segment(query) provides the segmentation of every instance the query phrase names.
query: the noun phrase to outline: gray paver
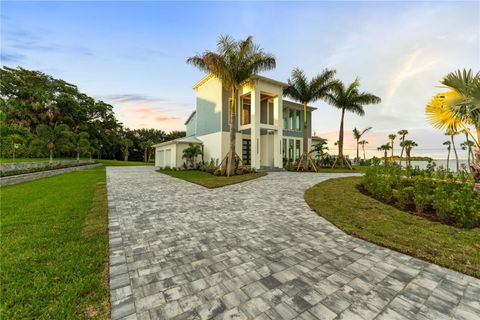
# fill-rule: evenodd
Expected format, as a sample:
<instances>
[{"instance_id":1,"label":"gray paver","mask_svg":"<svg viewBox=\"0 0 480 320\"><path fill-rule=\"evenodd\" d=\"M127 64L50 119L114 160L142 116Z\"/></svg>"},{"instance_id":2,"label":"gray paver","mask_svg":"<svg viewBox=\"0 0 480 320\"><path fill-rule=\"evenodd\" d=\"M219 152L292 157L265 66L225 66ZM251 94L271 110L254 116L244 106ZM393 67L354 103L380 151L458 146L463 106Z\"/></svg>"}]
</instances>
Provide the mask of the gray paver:
<instances>
[{"instance_id":1,"label":"gray paver","mask_svg":"<svg viewBox=\"0 0 480 320\"><path fill-rule=\"evenodd\" d=\"M109 210L110 284L113 319L356 319L476 319L480 313L480 280L402 254L347 235L309 209L303 198L304 189L324 180L350 174L301 174L285 172L271 173L266 177L218 189L211 190L154 172L152 167L108 167L107 172Z\"/></svg>"}]
</instances>

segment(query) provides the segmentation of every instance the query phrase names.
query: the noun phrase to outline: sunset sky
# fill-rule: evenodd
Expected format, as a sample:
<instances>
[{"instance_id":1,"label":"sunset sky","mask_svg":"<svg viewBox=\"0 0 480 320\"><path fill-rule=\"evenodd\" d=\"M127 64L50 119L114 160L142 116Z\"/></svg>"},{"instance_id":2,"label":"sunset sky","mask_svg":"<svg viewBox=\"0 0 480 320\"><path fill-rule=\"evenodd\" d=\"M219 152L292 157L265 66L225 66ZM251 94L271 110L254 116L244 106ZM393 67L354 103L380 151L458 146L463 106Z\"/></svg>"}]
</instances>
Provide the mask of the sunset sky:
<instances>
[{"instance_id":1,"label":"sunset sky","mask_svg":"<svg viewBox=\"0 0 480 320\"><path fill-rule=\"evenodd\" d=\"M438 79L459 68L480 69L480 2L254 2L17 2L1 1L1 65L39 70L77 85L81 91L112 104L120 121L130 128L151 127L166 130L184 130L184 122L195 106L195 93L191 86L203 77L202 73L184 62L187 57L206 50L214 50L218 35L229 33L236 38L254 35L254 41L276 56L278 68L263 75L286 82L293 67L301 67L310 77L325 68L336 68L338 78L347 83L360 77L362 89L382 97L382 104L365 107L366 116L361 117L351 114L346 115L346 141L348 152L353 155L352 128L373 126L373 130L366 136L371 150L386 142L388 134L403 129L410 130L410 137L420 145L412 154L446 158L446 152L441 144L447 138L428 124L424 114L424 106L431 96L440 91ZM319 109L314 112L313 127L316 133L332 142L337 141L340 111L322 101L312 104ZM459 144L464 137L458 137Z\"/></svg>"}]
</instances>

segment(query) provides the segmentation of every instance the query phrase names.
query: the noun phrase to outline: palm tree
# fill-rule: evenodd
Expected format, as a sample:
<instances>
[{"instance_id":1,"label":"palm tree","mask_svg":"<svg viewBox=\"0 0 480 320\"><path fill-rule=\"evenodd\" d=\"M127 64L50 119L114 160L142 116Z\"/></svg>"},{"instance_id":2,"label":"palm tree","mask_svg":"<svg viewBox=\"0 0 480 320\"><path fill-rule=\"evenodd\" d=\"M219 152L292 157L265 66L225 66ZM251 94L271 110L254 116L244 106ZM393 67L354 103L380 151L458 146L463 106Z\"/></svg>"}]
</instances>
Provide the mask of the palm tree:
<instances>
[{"instance_id":1,"label":"palm tree","mask_svg":"<svg viewBox=\"0 0 480 320\"><path fill-rule=\"evenodd\" d=\"M359 130L355 127L352 132L353 132L354 139L356 140L356 156L355 161L358 162L359 162L360 159L359 154L359 142L362 136L368 131L372 129L372 127L370 127L366 128L361 131Z\"/></svg>"},{"instance_id":2,"label":"palm tree","mask_svg":"<svg viewBox=\"0 0 480 320\"><path fill-rule=\"evenodd\" d=\"M389 139L391 146L391 160L393 163L394 151L394 141L396 137L396 134L391 134L387 137L389 137Z\"/></svg>"},{"instance_id":3,"label":"palm tree","mask_svg":"<svg viewBox=\"0 0 480 320\"><path fill-rule=\"evenodd\" d=\"M302 103L303 105L303 121L303 152L297 168L298 171L302 165L304 171L308 171L308 147L307 124L307 105L320 99L326 99L328 94L330 93L332 89L338 82L334 79L335 71L326 69L309 81L304 73L301 69L297 68L292 71L291 76L288 80L289 87L284 90L284 95ZM314 164L312 168L316 169Z\"/></svg>"},{"instance_id":4,"label":"palm tree","mask_svg":"<svg viewBox=\"0 0 480 320\"><path fill-rule=\"evenodd\" d=\"M469 140L467 135L467 140L464 142L460 144L462 150L466 150L467 151L468 163L469 168L471 164L471 160L473 157L473 148L475 145L473 141Z\"/></svg>"},{"instance_id":5,"label":"palm tree","mask_svg":"<svg viewBox=\"0 0 480 320\"><path fill-rule=\"evenodd\" d=\"M447 146L448 153L447 154L447 163L446 168L448 172L449 168L449 162L451 150L451 141L448 140L444 142L443 141L443 145Z\"/></svg>"},{"instance_id":6,"label":"palm tree","mask_svg":"<svg viewBox=\"0 0 480 320\"><path fill-rule=\"evenodd\" d=\"M364 105L381 103L381 99L373 94L359 91L360 82L357 78L353 83L345 87L343 83L339 82L334 86L331 94L328 94L327 98L332 105L342 110L341 115L338 149L338 157L335 161L332 167L335 167L337 160L341 161L343 165L347 164L351 168L350 164L345 159L343 152L344 130L344 121L345 111L349 111L362 116L366 113L363 108Z\"/></svg>"},{"instance_id":7,"label":"palm tree","mask_svg":"<svg viewBox=\"0 0 480 320\"><path fill-rule=\"evenodd\" d=\"M76 159L78 163L80 159L80 154L82 150L88 149L89 145L90 146L88 138L89 138L89 134L86 132L81 132L77 134L73 133L71 136L75 147L76 153Z\"/></svg>"},{"instance_id":8,"label":"palm tree","mask_svg":"<svg viewBox=\"0 0 480 320\"><path fill-rule=\"evenodd\" d=\"M446 135L449 135L451 139L451 144L453 148L454 153L456 161L456 166L457 174L460 170L459 165L459 160L458 155L456 150L456 146L454 140L454 135L456 135L459 133L457 132L449 132L451 133L446 133Z\"/></svg>"},{"instance_id":9,"label":"palm tree","mask_svg":"<svg viewBox=\"0 0 480 320\"><path fill-rule=\"evenodd\" d=\"M0 121L0 137L7 138L11 141L12 145L12 159L15 163L16 153L16 147L30 137L30 132L25 128L16 124L6 124Z\"/></svg>"},{"instance_id":10,"label":"palm tree","mask_svg":"<svg viewBox=\"0 0 480 320\"><path fill-rule=\"evenodd\" d=\"M143 149L144 153L144 162L148 162L150 157L150 149L151 149L153 144L154 144L152 140L146 140L141 142L140 142L139 146Z\"/></svg>"},{"instance_id":11,"label":"palm tree","mask_svg":"<svg viewBox=\"0 0 480 320\"><path fill-rule=\"evenodd\" d=\"M183 153L182 158L185 158L187 162L190 162L193 167L196 158L202 153L200 145L190 143L188 148L187 146L187 148L183 150Z\"/></svg>"},{"instance_id":12,"label":"palm tree","mask_svg":"<svg viewBox=\"0 0 480 320\"><path fill-rule=\"evenodd\" d=\"M368 141L364 140L359 141L359 144L362 145L363 156L364 160L366 160L365 151L365 145L368 144Z\"/></svg>"},{"instance_id":13,"label":"palm tree","mask_svg":"<svg viewBox=\"0 0 480 320\"><path fill-rule=\"evenodd\" d=\"M320 137L318 143L313 146L311 151L309 152L312 153L316 153L315 156L318 160L319 160L324 157L329 149L327 145L328 143L327 139L321 138Z\"/></svg>"},{"instance_id":14,"label":"palm tree","mask_svg":"<svg viewBox=\"0 0 480 320\"><path fill-rule=\"evenodd\" d=\"M49 163L52 163L54 150L60 147L64 147L70 144L69 140L71 132L68 126L64 124L56 125L52 127L44 124L39 124L36 129L37 135L34 144L40 145L46 148L49 152Z\"/></svg>"},{"instance_id":15,"label":"palm tree","mask_svg":"<svg viewBox=\"0 0 480 320\"><path fill-rule=\"evenodd\" d=\"M129 149L132 145L133 147L133 141L127 138L124 138L121 143L122 145L124 157L124 161L128 161L129 153Z\"/></svg>"},{"instance_id":16,"label":"palm tree","mask_svg":"<svg viewBox=\"0 0 480 320\"><path fill-rule=\"evenodd\" d=\"M408 130L404 129L400 130L396 133L400 136L400 146L404 140L405 142L405 137L408 133ZM401 150L400 161L400 167L402 163L402 159L404 151L404 147L402 146Z\"/></svg>"},{"instance_id":17,"label":"palm tree","mask_svg":"<svg viewBox=\"0 0 480 320\"><path fill-rule=\"evenodd\" d=\"M211 74L216 77L221 81L224 88L231 91L230 118L230 139L229 150L226 156L227 165L226 172L227 176L235 174L235 159L239 158L235 151L236 135L235 121L236 115L236 99L238 91L242 85L251 82L254 76L260 72L274 69L276 65L275 57L271 54L264 52L258 45L254 44L251 35L243 40L236 41L229 35L219 36L217 44L217 52L207 51L201 54L196 55L187 59L187 63L191 64L203 71Z\"/></svg>"},{"instance_id":18,"label":"palm tree","mask_svg":"<svg viewBox=\"0 0 480 320\"><path fill-rule=\"evenodd\" d=\"M377 150L382 151L384 151L384 165L387 166L387 152L392 148L390 144L386 143L388 144L381 145L381 146L377 148Z\"/></svg>"},{"instance_id":19,"label":"palm tree","mask_svg":"<svg viewBox=\"0 0 480 320\"><path fill-rule=\"evenodd\" d=\"M407 167L411 167L411 150L415 147L419 145L415 142L411 140L404 140L401 144L401 146L405 148L406 158Z\"/></svg>"}]
</instances>

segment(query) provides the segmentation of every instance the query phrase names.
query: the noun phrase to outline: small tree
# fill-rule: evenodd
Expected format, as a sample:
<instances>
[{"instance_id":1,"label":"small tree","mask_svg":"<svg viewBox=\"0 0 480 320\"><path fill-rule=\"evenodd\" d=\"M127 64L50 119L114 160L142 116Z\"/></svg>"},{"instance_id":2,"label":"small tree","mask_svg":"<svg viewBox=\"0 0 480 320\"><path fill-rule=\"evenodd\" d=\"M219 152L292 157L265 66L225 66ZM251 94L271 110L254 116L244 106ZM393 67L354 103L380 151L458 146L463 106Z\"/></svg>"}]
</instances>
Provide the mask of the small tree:
<instances>
[{"instance_id":1,"label":"small tree","mask_svg":"<svg viewBox=\"0 0 480 320\"><path fill-rule=\"evenodd\" d=\"M467 152L468 164L469 168L471 165L471 161L474 157L473 152L473 148L475 145L474 141L468 140L468 136L467 135L467 140L464 142L460 144L462 150L466 150Z\"/></svg>"},{"instance_id":2,"label":"small tree","mask_svg":"<svg viewBox=\"0 0 480 320\"><path fill-rule=\"evenodd\" d=\"M12 158L15 162L16 153L16 149L18 145L26 141L30 136L30 132L26 128L16 125L7 125L3 123L0 126L0 137L6 138L7 142L11 142L12 152Z\"/></svg>"},{"instance_id":3,"label":"small tree","mask_svg":"<svg viewBox=\"0 0 480 320\"><path fill-rule=\"evenodd\" d=\"M149 140L145 140L147 141L143 141L139 144L142 149L143 149L144 153L144 161L147 162L149 161L150 155L150 151L152 147L153 143L153 141Z\"/></svg>"},{"instance_id":4,"label":"small tree","mask_svg":"<svg viewBox=\"0 0 480 320\"><path fill-rule=\"evenodd\" d=\"M82 151L87 151L90 146L89 139L88 141L89 135L87 132L80 132L76 134L74 133L71 134L72 140L73 143L75 148L76 154L76 159L78 163L80 159L80 155Z\"/></svg>"},{"instance_id":5,"label":"small tree","mask_svg":"<svg viewBox=\"0 0 480 320\"><path fill-rule=\"evenodd\" d=\"M65 149L70 146L70 142L71 132L68 126L64 124L56 125L53 127L47 126L49 125L39 124L36 129L37 134L34 143L43 147L47 149L49 153L49 162L52 163L53 159L53 154L55 150L62 147Z\"/></svg>"},{"instance_id":6,"label":"small tree","mask_svg":"<svg viewBox=\"0 0 480 320\"><path fill-rule=\"evenodd\" d=\"M390 149L391 151L391 145L387 143L388 144L381 145L381 146L377 148L377 150L382 151L384 151L384 165L387 166L387 160L388 154L387 154Z\"/></svg>"},{"instance_id":7,"label":"small tree","mask_svg":"<svg viewBox=\"0 0 480 320\"><path fill-rule=\"evenodd\" d=\"M356 155L355 162L359 162L360 161L359 150L359 142L362 136L368 131L372 129L372 127L369 127L362 130L361 131L356 128L353 129L353 134L354 138L356 141Z\"/></svg>"},{"instance_id":8,"label":"small tree","mask_svg":"<svg viewBox=\"0 0 480 320\"><path fill-rule=\"evenodd\" d=\"M128 161L129 153L129 149L132 145L133 147L133 141L127 138L124 138L122 141L122 151L124 155L124 161Z\"/></svg>"},{"instance_id":9,"label":"small tree","mask_svg":"<svg viewBox=\"0 0 480 320\"><path fill-rule=\"evenodd\" d=\"M319 160L326 156L327 154L327 152L326 151L330 149L327 147L328 141L327 143L327 139L320 138L320 139L317 144L315 144L310 152L312 152L316 153L315 157Z\"/></svg>"},{"instance_id":10,"label":"small tree","mask_svg":"<svg viewBox=\"0 0 480 320\"><path fill-rule=\"evenodd\" d=\"M405 148L406 158L407 166L410 167L411 167L411 150L415 147L419 145L415 142L411 140L404 140L401 144L401 146Z\"/></svg>"},{"instance_id":11,"label":"small tree","mask_svg":"<svg viewBox=\"0 0 480 320\"><path fill-rule=\"evenodd\" d=\"M366 160L365 151L365 145L368 144L368 141L364 140L362 140L357 143L360 144L362 147L363 156L364 160Z\"/></svg>"},{"instance_id":12,"label":"small tree","mask_svg":"<svg viewBox=\"0 0 480 320\"><path fill-rule=\"evenodd\" d=\"M387 137L389 137L389 139L391 146L391 160L393 163L394 151L394 143L396 136L396 134L391 134Z\"/></svg>"},{"instance_id":13,"label":"small tree","mask_svg":"<svg viewBox=\"0 0 480 320\"><path fill-rule=\"evenodd\" d=\"M187 148L183 150L183 153L182 158L185 158L187 162L188 162L193 166L197 156L201 155L201 149L200 145L190 143L188 148L187 146Z\"/></svg>"},{"instance_id":14,"label":"small tree","mask_svg":"<svg viewBox=\"0 0 480 320\"><path fill-rule=\"evenodd\" d=\"M408 134L408 130L404 129L402 129L397 132L400 137L400 146L402 146L401 150L400 159L400 165L401 167L404 150L405 149L402 145L402 144L405 140L405 136Z\"/></svg>"}]
</instances>

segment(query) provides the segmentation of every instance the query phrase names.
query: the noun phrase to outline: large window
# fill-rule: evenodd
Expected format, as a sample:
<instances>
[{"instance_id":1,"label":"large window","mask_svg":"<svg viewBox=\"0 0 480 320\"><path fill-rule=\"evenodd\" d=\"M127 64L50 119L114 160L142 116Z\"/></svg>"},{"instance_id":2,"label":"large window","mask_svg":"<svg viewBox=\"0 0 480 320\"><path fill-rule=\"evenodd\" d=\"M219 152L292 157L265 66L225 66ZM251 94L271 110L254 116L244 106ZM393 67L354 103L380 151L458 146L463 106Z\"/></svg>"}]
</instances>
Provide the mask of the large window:
<instances>
[{"instance_id":1,"label":"large window","mask_svg":"<svg viewBox=\"0 0 480 320\"><path fill-rule=\"evenodd\" d=\"M296 110L295 125L296 125L295 128L297 131L301 131L301 112L300 110Z\"/></svg>"},{"instance_id":2,"label":"large window","mask_svg":"<svg viewBox=\"0 0 480 320\"><path fill-rule=\"evenodd\" d=\"M289 110L289 128L287 129L291 130L294 130L295 128L294 124L295 110Z\"/></svg>"},{"instance_id":3,"label":"large window","mask_svg":"<svg viewBox=\"0 0 480 320\"><path fill-rule=\"evenodd\" d=\"M249 100L246 100L242 98L242 113L241 124L244 125L250 124L250 121L251 105Z\"/></svg>"},{"instance_id":4,"label":"large window","mask_svg":"<svg viewBox=\"0 0 480 320\"><path fill-rule=\"evenodd\" d=\"M274 115L274 102L269 100L268 105L268 123L269 125L273 125Z\"/></svg>"},{"instance_id":5,"label":"large window","mask_svg":"<svg viewBox=\"0 0 480 320\"><path fill-rule=\"evenodd\" d=\"M283 129L288 130L288 117L289 113L288 109L284 109L283 116Z\"/></svg>"},{"instance_id":6,"label":"large window","mask_svg":"<svg viewBox=\"0 0 480 320\"><path fill-rule=\"evenodd\" d=\"M300 156L300 150L301 144L300 140L296 140L295 147L295 160L299 160Z\"/></svg>"},{"instance_id":7,"label":"large window","mask_svg":"<svg viewBox=\"0 0 480 320\"><path fill-rule=\"evenodd\" d=\"M293 139L289 139L289 147L288 149L289 159L292 159L293 161L294 151L294 141Z\"/></svg>"},{"instance_id":8,"label":"large window","mask_svg":"<svg viewBox=\"0 0 480 320\"><path fill-rule=\"evenodd\" d=\"M282 144L282 155L283 159L287 159L287 140L285 139L283 139Z\"/></svg>"}]
</instances>

